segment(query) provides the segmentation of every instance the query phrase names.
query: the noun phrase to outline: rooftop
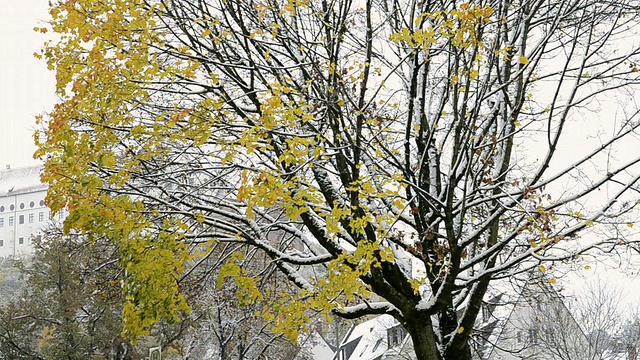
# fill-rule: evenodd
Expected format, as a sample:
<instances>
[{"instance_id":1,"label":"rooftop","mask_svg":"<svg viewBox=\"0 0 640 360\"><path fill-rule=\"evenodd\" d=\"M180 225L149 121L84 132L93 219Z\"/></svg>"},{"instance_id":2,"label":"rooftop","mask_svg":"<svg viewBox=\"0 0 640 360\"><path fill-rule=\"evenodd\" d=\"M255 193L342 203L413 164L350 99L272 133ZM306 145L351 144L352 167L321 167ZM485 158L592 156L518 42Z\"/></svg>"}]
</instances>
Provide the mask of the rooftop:
<instances>
[{"instance_id":1,"label":"rooftop","mask_svg":"<svg viewBox=\"0 0 640 360\"><path fill-rule=\"evenodd\" d=\"M0 170L0 197L10 196L17 194L33 192L47 189L47 185L41 182L40 178L43 168L42 164L35 166L12 168L8 167Z\"/></svg>"},{"instance_id":2,"label":"rooftop","mask_svg":"<svg viewBox=\"0 0 640 360\"><path fill-rule=\"evenodd\" d=\"M408 355L406 358L414 358L408 353L412 353L412 348L405 348L407 341L410 341L405 331L399 336L397 344L393 345L388 344L388 330L396 327L400 324L390 315L381 315L355 326L342 342L341 348L348 347L350 343L356 345L347 353L348 360L377 360L385 358L393 359L398 358L403 358ZM337 353L335 359L339 358ZM410 352L405 354L406 350Z\"/></svg>"}]
</instances>

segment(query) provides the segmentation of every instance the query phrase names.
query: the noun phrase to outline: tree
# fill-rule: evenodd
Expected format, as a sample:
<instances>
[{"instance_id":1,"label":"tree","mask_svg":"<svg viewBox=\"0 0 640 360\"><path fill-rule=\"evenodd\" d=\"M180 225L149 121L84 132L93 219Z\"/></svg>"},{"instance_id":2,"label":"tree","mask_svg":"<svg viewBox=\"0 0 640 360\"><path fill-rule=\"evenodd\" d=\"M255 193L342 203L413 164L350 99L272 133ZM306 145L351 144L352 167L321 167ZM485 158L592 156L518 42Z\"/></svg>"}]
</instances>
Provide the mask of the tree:
<instances>
[{"instance_id":1,"label":"tree","mask_svg":"<svg viewBox=\"0 0 640 360\"><path fill-rule=\"evenodd\" d=\"M637 32L637 0L471 0L465 4L451 0L367 0L357 1L195 0L60 0L52 2L49 28L59 35L40 54L56 72L60 101L42 122L45 128L34 136L39 147L36 156L46 160L44 179L50 183L47 201L54 211L69 207L65 228L105 237L118 244L127 298L123 313L126 335L134 339L161 318L172 320L189 308L180 288L181 278L193 270L188 260L201 257L213 245L238 243L261 250L300 292L296 295L280 296L261 311L277 330L294 340L314 310L347 318L389 313L403 324L413 340L417 359L469 359L469 339L489 282L597 249L607 251L633 243L628 236L634 229L639 158L621 151L635 141L640 124L633 93L639 79L636 61L640 50L629 41ZM262 298L259 274L247 273L241 254L232 251L221 266L221 277L234 279L247 304ZM567 151L565 146L580 137L581 149Z\"/></svg>"},{"instance_id":2,"label":"tree","mask_svg":"<svg viewBox=\"0 0 640 360\"><path fill-rule=\"evenodd\" d=\"M573 306L578 321L593 347L594 359L608 359L615 358L619 350L626 354L627 346L619 346L616 338L624 333L625 321L632 321L637 319L637 315L625 319L625 314L633 315L622 306L624 297L623 289L615 285L607 284L605 280L599 278L586 283L583 289L577 293ZM626 345L633 345L638 339L637 334L627 334L627 338L623 340Z\"/></svg>"},{"instance_id":3,"label":"tree","mask_svg":"<svg viewBox=\"0 0 640 360\"><path fill-rule=\"evenodd\" d=\"M142 358L146 349L134 346L121 336L121 311L124 300L119 285L120 270L113 258L117 253L115 246L101 242L90 244L72 236L66 238L47 236L45 242L34 239L35 255L26 261L17 264L25 279L20 294L0 308L0 354L5 357L15 359L101 359L120 360Z\"/></svg>"},{"instance_id":4,"label":"tree","mask_svg":"<svg viewBox=\"0 0 640 360\"><path fill-rule=\"evenodd\" d=\"M582 348L579 358L590 359L600 359L605 360L616 359L627 354L630 347L634 347L639 338L637 327L639 317L637 311L633 311L629 304L625 304L626 291L618 285L607 283L605 279L597 278L588 281L571 297L565 297L564 302L572 312L576 322L580 325L581 330L588 338L591 348ZM543 321L548 327L552 327L557 335L555 342L561 342L560 347L566 349L576 345L570 338L562 325L552 317L546 316ZM572 357L564 356L561 359L569 359ZM546 345L551 345L546 341L542 341Z\"/></svg>"}]
</instances>

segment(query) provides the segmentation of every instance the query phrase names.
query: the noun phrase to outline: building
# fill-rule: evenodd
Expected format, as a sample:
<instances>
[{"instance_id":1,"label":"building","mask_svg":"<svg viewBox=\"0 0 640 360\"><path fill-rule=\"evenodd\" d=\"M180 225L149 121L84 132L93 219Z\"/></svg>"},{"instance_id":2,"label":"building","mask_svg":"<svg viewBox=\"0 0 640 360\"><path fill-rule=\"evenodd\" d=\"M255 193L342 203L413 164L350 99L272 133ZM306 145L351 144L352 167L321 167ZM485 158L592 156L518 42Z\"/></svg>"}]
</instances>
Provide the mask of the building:
<instances>
[{"instance_id":1,"label":"building","mask_svg":"<svg viewBox=\"0 0 640 360\"><path fill-rule=\"evenodd\" d=\"M373 360L400 359L413 360L415 357L411 340L408 334L401 324L390 315L381 315L372 319L351 327L333 358L333 360Z\"/></svg>"},{"instance_id":2,"label":"building","mask_svg":"<svg viewBox=\"0 0 640 360\"><path fill-rule=\"evenodd\" d=\"M476 343L484 343L483 350L476 352L475 357L480 360L572 360L577 359L600 360L601 358L567 307L562 297L551 285L545 276L532 276L522 289L519 295L515 297L508 297L498 306L490 301L484 304L481 319L478 319L480 324L491 324L484 333L484 340Z\"/></svg>"},{"instance_id":3,"label":"building","mask_svg":"<svg viewBox=\"0 0 640 360\"><path fill-rule=\"evenodd\" d=\"M0 257L12 257L33 253L32 237L39 236L41 231L50 221L50 211L45 205L45 198L48 186L41 182L40 177L42 166L37 166L14 168L8 166L0 171Z\"/></svg>"}]
</instances>

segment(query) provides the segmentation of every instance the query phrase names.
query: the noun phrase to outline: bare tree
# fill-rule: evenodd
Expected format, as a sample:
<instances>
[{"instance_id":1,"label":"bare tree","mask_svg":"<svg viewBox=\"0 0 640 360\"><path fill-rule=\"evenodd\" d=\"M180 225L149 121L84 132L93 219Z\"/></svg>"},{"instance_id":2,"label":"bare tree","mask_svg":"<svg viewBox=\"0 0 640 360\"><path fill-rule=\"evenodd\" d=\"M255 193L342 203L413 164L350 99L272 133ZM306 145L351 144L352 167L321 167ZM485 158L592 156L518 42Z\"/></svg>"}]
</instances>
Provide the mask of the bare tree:
<instances>
[{"instance_id":1,"label":"bare tree","mask_svg":"<svg viewBox=\"0 0 640 360\"><path fill-rule=\"evenodd\" d=\"M637 0L472 0L464 4L453 0L336 0L332 1L222 0L59 1L51 4L52 29L62 35L42 52L57 73L60 101L37 136L40 157L46 160L45 179L51 184L47 200L54 210L67 206L71 210L65 226L110 239L119 245L128 299L124 313L127 334L135 338L160 317L171 319L187 308L179 282L190 271L191 257L211 256L210 244L242 244L267 253L273 266L301 290L297 297L281 297L262 312L274 321L274 329L294 339L312 311L329 311L346 318L389 313L402 323L411 336L418 359L470 359L468 341L490 282L593 250L609 251L632 242L628 236L636 219L639 156L624 151L637 140L640 123L633 93L640 79L636 64L640 48L630 40L637 34ZM232 277L252 300L261 297L260 274L248 273L230 245L222 275ZM585 149L565 150L578 137Z\"/></svg>"},{"instance_id":2,"label":"bare tree","mask_svg":"<svg viewBox=\"0 0 640 360\"><path fill-rule=\"evenodd\" d=\"M575 301L572 308L579 323L585 334L587 335L595 353L599 359L607 359L615 355L619 351L616 337L623 332L625 322L632 320L632 318L625 319L624 314L629 312L624 303L624 294L623 289L613 284L609 284L600 278L586 282L585 286L576 294ZM622 351L626 352L626 348Z\"/></svg>"}]
</instances>

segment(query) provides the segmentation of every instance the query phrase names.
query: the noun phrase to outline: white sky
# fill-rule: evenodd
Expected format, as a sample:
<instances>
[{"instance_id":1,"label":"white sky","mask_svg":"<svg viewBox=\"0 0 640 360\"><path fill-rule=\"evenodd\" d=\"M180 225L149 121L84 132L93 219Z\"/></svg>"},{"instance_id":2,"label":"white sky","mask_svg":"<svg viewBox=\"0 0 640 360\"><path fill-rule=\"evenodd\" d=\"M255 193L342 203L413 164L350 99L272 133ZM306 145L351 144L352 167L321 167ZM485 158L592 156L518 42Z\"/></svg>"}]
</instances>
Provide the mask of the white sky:
<instances>
[{"instance_id":1,"label":"white sky","mask_svg":"<svg viewBox=\"0 0 640 360\"><path fill-rule=\"evenodd\" d=\"M0 0L0 168L10 163L12 167L38 164L33 158L34 146L32 136L35 125L35 116L49 110L55 102L56 98L54 92L55 81L53 72L47 70L44 61L33 58L33 53L37 51L48 35L34 33L33 28L47 18L48 0Z\"/></svg>"}]
</instances>

